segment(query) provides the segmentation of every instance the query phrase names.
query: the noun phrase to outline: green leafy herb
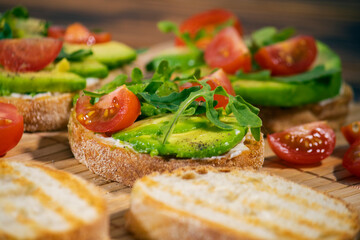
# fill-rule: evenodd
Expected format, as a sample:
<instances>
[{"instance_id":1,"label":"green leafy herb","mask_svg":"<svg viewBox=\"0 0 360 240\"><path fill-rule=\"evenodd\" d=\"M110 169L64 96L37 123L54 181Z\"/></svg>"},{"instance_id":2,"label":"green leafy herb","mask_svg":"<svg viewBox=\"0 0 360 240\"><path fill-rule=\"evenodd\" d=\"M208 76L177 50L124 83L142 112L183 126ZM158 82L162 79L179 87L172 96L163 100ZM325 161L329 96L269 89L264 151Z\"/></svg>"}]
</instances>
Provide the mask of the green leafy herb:
<instances>
[{"instance_id":1,"label":"green leafy herb","mask_svg":"<svg viewBox=\"0 0 360 240\"><path fill-rule=\"evenodd\" d=\"M142 82L143 76L142 72L139 68L135 68L132 70L131 77L132 81L136 83L140 83Z\"/></svg>"},{"instance_id":2,"label":"green leafy herb","mask_svg":"<svg viewBox=\"0 0 360 240\"><path fill-rule=\"evenodd\" d=\"M56 59L56 61L60 61L61 59L65 58L70 61L80 61L87 57L92 55L94 53L90 50L92 49L80 49L71 53L69 53L65 52L64 48L62 48Z\"/></svg>"}]
</instances>

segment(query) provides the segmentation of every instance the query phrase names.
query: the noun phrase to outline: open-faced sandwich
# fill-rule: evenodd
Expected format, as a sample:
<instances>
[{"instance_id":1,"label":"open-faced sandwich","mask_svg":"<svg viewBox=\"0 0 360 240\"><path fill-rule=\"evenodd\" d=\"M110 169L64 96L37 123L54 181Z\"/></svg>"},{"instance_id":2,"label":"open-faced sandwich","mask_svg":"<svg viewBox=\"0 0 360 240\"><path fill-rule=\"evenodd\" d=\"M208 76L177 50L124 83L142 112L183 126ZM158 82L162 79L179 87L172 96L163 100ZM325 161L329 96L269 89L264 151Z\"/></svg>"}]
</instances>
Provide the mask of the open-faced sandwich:
<instances>
[{"instance_id":1,"label":"open-faced sandwich","mask_svg":"<svg viewBox=\"0 0 360 240\"><path fill-rule=\"evenodd\" d=\"M94 92L83 91L76 104L71 114L68 126L70 145L76 159L83 163L92 171L109 179L121 182L127 185L132 185L136 179L152 172L170 170L186 166L210 165L216 167L252 167L257 169L262 166L264 158L264 142L260 130L262 122L258 115L259 110L245 101L239 96L235 96L229 80L221 69L201 79L199 71L186 77L171 79L174 70L168 67L168 62L162 61L151 79L144 79L141 71L137 67L132 71L131 81L127 81L128 77L124 75L120 75L113 81ZM194 86L184 89L179 88L186 83L190 83Z\"/></svg>"},{"instance_id":2,"label":"open-faced sandwich","mask_svg":"<svg viewBox=\"0 0 360 240\"><path fill-rule=\"evenodd\" d=\"M257 106L261 109L260 117L264 120L265 133L280 131L292 126L314 121L327 120L331 126L338 129L344 121L348 111L348 105L352 98L352 89L341 80L341 62L339 56L332 51L328 46L310 36L300 35L294 36L295 31L291 27L280 31L273 27L266 27L254 32L248 36L244 36L241 24L237 17L231 12L221 9L215 9L192 16L179 26L171 22L165 21L159 23L159 29L164 32L172 32L176 34L175 46L164 44L153 48L138 57L137 65L152 72L162 59L168 60L171 66L176 66L183 71L199 67L205 75L214 68L222 68L228 75L236 94L241 95L246 101Z\"/></svg>"},{"instance_id":3,"label":"open-faced sandwich","mask_svg":"<svg viewBox=\"0 0 360 240\"><path fill-rule=\"evenodd\" d=\"M60 29L57 35L54 33L57 27L51 27L48 22L38 19L30 18L26 9L22 7L16 7L0 15L0 102L11 103L15 105L24 118L24 131L39 131L56 130L66 127L68 120L73 96L80 90L91 87L102 85L100 80L108 76L111 69L115 69L132 60L136 57L135 51L124 44L112 40L109 33L92 33L80 24L76 23L64 30L62 36Z\"/></svg>"}]
</instances>

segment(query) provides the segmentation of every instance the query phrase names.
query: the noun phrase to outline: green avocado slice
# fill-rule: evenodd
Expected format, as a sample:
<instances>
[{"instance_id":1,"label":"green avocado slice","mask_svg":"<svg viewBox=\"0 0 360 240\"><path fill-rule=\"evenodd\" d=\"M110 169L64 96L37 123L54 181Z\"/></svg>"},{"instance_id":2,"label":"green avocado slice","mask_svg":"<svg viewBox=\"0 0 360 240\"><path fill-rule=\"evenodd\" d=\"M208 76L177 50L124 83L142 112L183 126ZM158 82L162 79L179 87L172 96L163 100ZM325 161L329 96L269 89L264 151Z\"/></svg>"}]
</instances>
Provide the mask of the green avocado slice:
<instances>
[{"instance_id":1,"label":"green avocado slice","mask_svg":"<svg viewBox=\"0 0 360 240\"><path fill-rule=\"evenodd\" d=\"M12 93L28 93L51 92L71 92L83 89L86 87L86 80L83 78L73 73L65 72L56 72L42 71L38 72L18 73L11 72L0 70L0 96L6 95L10 95Z\"/></svg>"},{"instance_id":2,"label":"green avocado slice","mask_svg":"<svg viewBox=\"0 0 360 240\"><path fill-rule=\"evenodd\" d=\"M296 83L298 84L268 80L263 81L255 80L238 79L232 82L236 94L241 95L244 99L252 104L263 106L269 106L290 107L303 105L305 104L318 102L325 99L331 98L339 94L342 82L341 73L341 62L338 56L324 44L317 41L318 55L313 66L324 65L325 69L334 69L339 71L329 76L316 79L303 83Z\"/></svg>"},{"instance_id":3,"label":"green avocado slice","mask_svg":"<svg viewBox=\"0 0 360 240\"><path fill-rule=\"evenodd\" d=\"M227 152L241 142L247 131L245 128L238 126L235 117L228 116L220 117L222 121L235 127L230 130L222 130L214 126L204 115L190 116L184 116L180 118L173 133L168 140L166 144L162 144L162 135L160 133L162 127L170 120L173 115L164 115L162 116L153 117L138 121L128 128L116 133L111 136L114 138L129 143L136 151L156 155L181 158L202 158L222 155Z\"/></svg>"},{"instance_id":4,"label":"green avocado slice","mask_svg":"<svg viewBox=\"0 0 360 240\"><path fill-rule=\"evenodd\" d=\"M104 78L108 76L109 71L106 65L105 65L90 57L89 57L81 61L71 61L70 64L70 69L69 71L79 75L83 77L85 77Z\"/></svg>"},{"instance_id":5,"label":"green avocado slice","mask_svg":"<svg viewBox=\"0 0 360 240\"><path fill-rule=\"evenodd\" d=\"M161 61L166 60L168 61L169 65L171 68L178 67L182 70L185 70L200 66L205 64L203 57L203 53L200 51L196 51L188 49L189 48L174 47L174 48L167 49L162 52L153 58L146 66L147 71L153 71L157 68Z\"/></svg>"},{"instance_id":6,"label":"green avocado slice","mask_svg":"<svg viewBox=\"0 0 360 240\"><path fill-rule=\"evenodd\" d=\"M66 52L71 53L80 49L91 49L93 53L92 57L101 63L105 65L110 68L115 68L123 65L132 61L136 58L136 54L135 50L124 44L119 42L113 41L109 41L111 42L101 43L95 44L91 46L87 46L86 44L76 44L64 43L64 47Z\"/></svg>"}]
</instances>

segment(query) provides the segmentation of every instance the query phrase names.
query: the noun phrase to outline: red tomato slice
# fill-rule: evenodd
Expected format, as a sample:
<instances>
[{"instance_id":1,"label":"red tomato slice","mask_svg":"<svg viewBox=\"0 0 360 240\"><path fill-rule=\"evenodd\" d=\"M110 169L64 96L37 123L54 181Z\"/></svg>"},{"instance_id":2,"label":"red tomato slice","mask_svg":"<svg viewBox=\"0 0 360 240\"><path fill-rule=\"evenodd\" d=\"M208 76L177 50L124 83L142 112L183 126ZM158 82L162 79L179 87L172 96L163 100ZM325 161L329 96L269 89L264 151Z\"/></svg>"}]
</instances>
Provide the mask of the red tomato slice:
<instances>
[{"instance_id":1,"label":"red tomato slice","mask_svg":"<svg viewBox=\"0 0 360 240\"><path fill-rule=\"evenodd\" d=\"M36 38L32 39L8 39L0 40L0 64L6 69L10 71L20 72L33 71L37 71L42 69L55 60L59 53L62 47L62 41L60 40L49 38Z\"/></svg>"},{"instance_id":2,"label":"red tomato slice","mask_svg":"<svg viewBox=\"0 0 360 240\"><path fill-rule=\"evenodd\" d=\"M264 47L260 48L254 57L256 61L263 69L267 69L271 70L272 75L290 75L303 72L307 70L311 66L315 59L317 55L317 50L316 43L314 38L310 36L298 36L279 43Z\"/></svg>"},{"instance_id":3,"label":"red tomato slice","mask_svg":"<svg viewBox=\"0 0 360 240\"><path fill-rule=\"evenodd\" d=\"M56 38L56 39L60 38L63 39L65 34L66 29L64 27L60 26L53 25L49 27L48 30L47 36L51 38Z\"/></svg>"},{"instance_id":4,"label":"red tomato slice","mask_svg":"<svg viewBox=\"0 0 360 240\"><path fill-rule=\"evenodd\" d=\"M0 103L0 157L5 155L8 151L16 146L20 140L22 136L24 128L23 121L23 116L18 113L16 108L14 105L5 103Z\"/></svg>"},{"instance_id":5,"label":"red tomato slice","mask_svg":"<svg viewBox=\"0 0 360 240\"><path fill-rule=\"evenodd\" d=\"M343 158L343 165L349 172L358 177L360 177L360 140L359 140L355 142L354 142L346 152Z\"/></svg>"},{"instance_id":6,"label":"red tomato slice","mask_svg":"<svg viewBox=\"0 0 360 240\"><path fill-rule=\"evenodd\" d=\"M240 35L244 34L243 33L242 27L237 17L231 12L224 9L215 9L197 14L189 18L183 22L180 26L180 32L183 33L188 32L193 39L201 29L205 29L206 35L197 42L197 46L202 49L205 49L210 42L214 35L214 31L217 26L222 24L226 22L231 19L235 20L233 25ZM175 38L175 46L183 46L186 44L179 38Z\"/></svg>"},{"instance_id":7,"label":"red tomato slice","mask_svg":"<svg viewBox=\"0 0 360 240\"><path fill-rule=\"evenodd\" d=\"M351 144L360 139L360 121L356 121L348 125L341 127L341 130L344 136L348 142L350 144Z\"/></svg>"},{"instance_id":8,"label":"red tomato slice","mask_svg":"<svg viewBox=\"0 0 360 240\"><path fill-rule=\"evenodd\" d=\"M268 135L268 141L272 149L277 156L282 159L293 163L302 164L309 164L319 162L330 155L333 151L335 146L336 140L334 131L329 126L326 122L315 122L290 128L284 131Z\"/></svg>"},{"instance_id":9,"label":"red tomato slice","mask_svg":"<svg viewBox=\"0 0 360 240\"><path fill-rule=\"evenodd\" d=\"M232 74L241 69L245 72L249 72L251 69L251 56L249 51L238 32L233 27L229 27L220 31L214 38L206 48L204 57L206 62L210 67L215 68L222 68L226 72Z\"/></svg>"},{"instance_id":10,"label":"red tomato slice","mask_svg":"<svg viewBox=\"0 0 360 240\"><path fill-rule=\"evenodd\" d=\"M95 33L91 32L83 25L79 23L75 23L70 25L69 25L65 32L64 38L66 42L75 43L84 43L88 45L92 45L96 43L102 43L107 42L111 40L111 34L107 32Z\"/></svg>"},{"instance_id":11,"label":"red tomato slice","mask_svg":"<svg viewBox=\"0 0 360 240\"><path fill-rule=\"evenodd\" d=\"M222 69L220 69L210 75L203 78L204 79L210 79L206 82L211 86L212 91L213 90L218 86L222 86L225 89L228 94L235 96L235 92L231 84L231 83L226 74ZM215 94L214 99L218 102L215 108L219 108L221 107L225 108L228 103L228 97L223 96L221 95ZM189 88L194 86L198 86L201 84L188 82L179 87L181 92L184 88ZM202 97L196 99L196 101L204 101L206 100Z\"/></svg>"},{"instance_id":12,"label":"red tomato slice","mask_svg":"<svg viewBox=\"0 0 360 240\"><path fill-rule=\"evenodd\" d=\"M90 96L81 96L78 100L76 106L76 115L79 122L88 129L95 132L99 132L103 133L108 132L116 132L132 125L140 114L140 103L135 94L134 94L123 85L107 95L102 96L98 102L93 105L90 102Z\"/></svg>"}]
</instances>

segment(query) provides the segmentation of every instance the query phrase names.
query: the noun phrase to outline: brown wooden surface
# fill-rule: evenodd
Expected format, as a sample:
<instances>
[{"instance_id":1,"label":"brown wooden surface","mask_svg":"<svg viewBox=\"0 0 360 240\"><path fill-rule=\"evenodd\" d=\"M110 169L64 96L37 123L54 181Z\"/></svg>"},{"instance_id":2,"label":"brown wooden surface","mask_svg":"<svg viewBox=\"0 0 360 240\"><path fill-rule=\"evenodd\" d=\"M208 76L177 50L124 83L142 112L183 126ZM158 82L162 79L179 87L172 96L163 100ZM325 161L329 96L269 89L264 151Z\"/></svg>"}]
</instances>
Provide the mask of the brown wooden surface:
<instances>
[{"instance_id":1,"label":"brown wooden surface","mask_svg":"<svg viewBox=\"0 0 360 240\"><path fill-rule=\"evenodd\" d=\"M25 133L20 142L15 148L8 152L4 158L20 160L34 160L42 163L77 175L99 186L106 191L106 197L108 201L111 215L111 223L110 230L112 239L133 239L129 233L127 233L124 227L124 214L127 210L129 206L130 188L126 187L119 183L105 180L105 179L92 173L83 165L74 159L69 147L66 131L59 132L35 133L32 134ZM353 205L356 209L360 210L360 178L354 177L345 169L341 166L342 157L349 146L344 139L341 134L337 133L337 145L333 154L321 162L321 164L308 166L302 166L290 164L279 159L275 156L266 143L265 162L261 171L265 171L273 173L299 183L340 198ZM350 122L360 119L360 104L356 104L351 106L351 114L346 121Z\"/></svg>"},{"instance_id":2,"label":"brown wooden surface","mask_svg":"<svg viewBox=\"0 0 360 240\"><path fill-rule=\"evenodd\" d=\"M234 12L242 22L245 34L249 34L254 30L271 25L279 28L294 27L299 34L308 34L326 43L340 55L343 63L343 77L355 89L355 99L360 102L360 43L360 0L346 0L342 1L334 0L321 1L309 0L294 0L290 1L278 0L168 0L53 0L0 0L0 13L18 4L27 6L32 16L49 20L54 24L65 25L78 21L83 23L91 29L100 29L111 31L114 39L124 42L134 47L148 47L152 45L173 39L173 36L160 33L155 25L158 21L167 19L180 23L185 19L193 14L213 8L225 8Z\"/></svg>"}]
</instances>

